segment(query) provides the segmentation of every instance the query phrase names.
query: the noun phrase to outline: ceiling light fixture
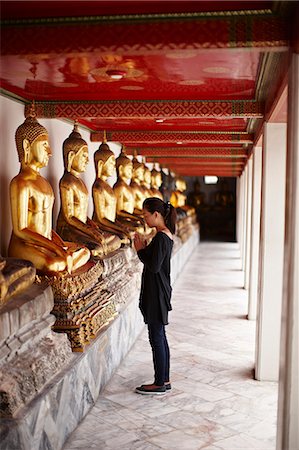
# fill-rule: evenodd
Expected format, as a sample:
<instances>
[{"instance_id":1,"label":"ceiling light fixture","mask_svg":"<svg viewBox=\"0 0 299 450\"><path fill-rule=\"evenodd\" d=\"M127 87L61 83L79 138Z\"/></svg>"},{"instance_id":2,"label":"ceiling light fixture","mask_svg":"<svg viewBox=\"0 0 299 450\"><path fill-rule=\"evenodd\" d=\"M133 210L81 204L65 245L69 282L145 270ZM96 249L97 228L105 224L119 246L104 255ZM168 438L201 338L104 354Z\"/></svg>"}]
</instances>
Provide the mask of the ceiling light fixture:
<instances>
[{"instance_id":1,"label":"ceiling light fixture","mask_svg":"<svg viewBox=\"0 0 299 450\"><path fill-rule=\"evenodd\" d=\"M164 121L165 120L161 118L159 119L155 119L156 123L163 123Z\"/></svg>"},{"instance_id":2,"label":"ceiling light fixture","mask_svg":"<svg viewBox=\"0 0 299 450\"><path fill-rule=\"evenodd\" d=\"M176 144L178 145L182 145L184 143L181 141L177 141Z\"/></svg>"},{"instance_id":3,"label":"ceiling light fixture","mask_svg":"<svg viewBox=\"0 0 299 450\"><path fill-rule=\"evenodd\" d=\"M116 69L110 69L106 71L106 73L111 79L118 80L123 79L121 78L125 77L126 73L125 71Z\"/></svg>"}]
</instances>

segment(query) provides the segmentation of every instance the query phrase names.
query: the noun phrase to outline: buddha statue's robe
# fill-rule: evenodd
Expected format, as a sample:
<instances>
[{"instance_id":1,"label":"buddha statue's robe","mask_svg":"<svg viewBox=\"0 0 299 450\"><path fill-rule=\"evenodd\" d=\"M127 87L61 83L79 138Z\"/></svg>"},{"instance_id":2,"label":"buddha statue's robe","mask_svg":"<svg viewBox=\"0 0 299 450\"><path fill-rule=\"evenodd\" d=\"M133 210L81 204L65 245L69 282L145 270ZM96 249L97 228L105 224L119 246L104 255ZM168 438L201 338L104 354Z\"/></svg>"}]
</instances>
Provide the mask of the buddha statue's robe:
<instances>
[{"instance_id":1,"label":"buddha statue's robe","mask_svg":"<svg viewBox=\"0 0 299 450\"><path fill-rule=\"evenodd\" d=\"M134 214L134 204L135 206L134 198L134 194L130 186L123 180L119 179L115 184L113 188L117 200L116 207L117 215L117 219L121 222L131 230L136 231L138 230L142 232L144 231L143 222L141 218Z\"/></svg>"},{"instance_id":2,"label":"buddha statue's robe","mask_svg":"<svg viewBox=\"0 0 299 450\"><path fill-rule=\"evenodd\" d=\"M151 172L151 192L153 197L157 197L164 201L163 196L163 195L159 189L161 187L162 183L162 177L161 172L157 170L154 168Z\"/></svg>"},{"instance_id":3,"label":"buddha statue's robe","mask_svg":"<svg viewBox=\"0 0 299 450\"><path fill-rule=\"evenodd\" d=\"M94 183L92 189L94 207L93 220L97 223L101 230L116 234L121 240L122 244L128 244L131 238L130 229L126 224L119 221L116 217L117 198L113 189L106 181L99 178L97 178Z\"/></svg>"}]
</instances>

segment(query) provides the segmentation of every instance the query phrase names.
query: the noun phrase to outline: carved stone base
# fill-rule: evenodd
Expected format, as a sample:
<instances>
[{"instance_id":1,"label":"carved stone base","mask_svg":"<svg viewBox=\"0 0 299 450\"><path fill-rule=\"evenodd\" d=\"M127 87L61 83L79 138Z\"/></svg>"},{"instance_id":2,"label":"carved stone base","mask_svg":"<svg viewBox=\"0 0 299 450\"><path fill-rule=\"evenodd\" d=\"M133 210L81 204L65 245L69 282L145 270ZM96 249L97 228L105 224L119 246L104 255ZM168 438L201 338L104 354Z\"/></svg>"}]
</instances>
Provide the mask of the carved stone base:
<instances>
[{"instance_id":1,"label":"carved stone base","mask_svg":"<svg viewBox=\"0 0 299 450\"><path fill-rule=\"evenodd\" d=\"M66 333L69 339L74 352L83 352L85 349L98 334L101 329L109 324L116 316L119 310L119 305L129 298L130 280L132 276L130 272L132 256L132 249L128 248L122 248L100 260L94 261L93 267L90 267L86 273L71 275L65 278L53 278L47 277L47 281L51 284L54 294L55 303L53 313L56 318L53 330L58 332Z\"/></svg>"},{"instance_id":2,"label":"carved stone base","mask_svg":"<svg viewBox=\"0 0 299 450\"><path fill-rule=\"evenodd\" d=\"M52 291L49 287L38 285L33 285L19 295L14 297L0 309L0 417L13 417L19 409L27 405L65 365L72 357L71 349L66 336L54 334L50 329L56 318L50 314L54 304Z\"/></svg>"},{"instance_id":3,"label":"carved stone base","mask_svg":"<svg viewBox=\"0 0 299 450\"><path fill-rule=\"evenodd\" d=\"M187 241L192 234L193 232L193 228L192 221L191 217L187 216L182 218L177 222L177 234L180 238L183 243Z\"/></svg>"}]
</instances>

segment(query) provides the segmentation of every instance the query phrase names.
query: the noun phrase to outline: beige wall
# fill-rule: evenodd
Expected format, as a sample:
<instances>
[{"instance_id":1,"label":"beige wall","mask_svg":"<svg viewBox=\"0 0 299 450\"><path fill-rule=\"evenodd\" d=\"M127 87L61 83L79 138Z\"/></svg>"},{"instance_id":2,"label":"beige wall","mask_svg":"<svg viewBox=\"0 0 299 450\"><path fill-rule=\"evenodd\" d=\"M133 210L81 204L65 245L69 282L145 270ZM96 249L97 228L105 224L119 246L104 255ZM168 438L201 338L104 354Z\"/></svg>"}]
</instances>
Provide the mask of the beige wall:
<instances>
[{"instance_id":1,"label":"beige wall","mask_svg":"<svg viewBox=\"0 0 299 450\"><path fill-rule=\"evenodd\" d=\"M1 183L0 200L0 234L1 254L7 257L7 250L11 233L11 223L9 191L9 183L18 173L20 168L15 143L15 132L17 128L24 120L24 105L16 101L0 96L0 161L0 179ZM62 154L62 146L63 142L69 135L73 128L73 123L68 122L56 119L39 119L39 122L48 129L50 144L53 155L50 159L48 166L41 170L41 175L46 178L51 184L55 194L55 202L53 212L53 228L55 229L56 221L60 206L59 189L59 181L62 176L64 171ZM80 132L83 138L87 141L89 150L89 164L86 171L82 176L82 178L86 184L89 191L91 194L91 188L95 178L95 172L93 160L93 154L98 148L100 143L90 143L89 132L81 128ZM109 143L110 148L117 156L120 151L120 144L116 143ZM92 196L90 195L88 214L91 218L93 211ZM116 175L109 180L110 186L115 183Z\"/></svg>"}]
</instances>

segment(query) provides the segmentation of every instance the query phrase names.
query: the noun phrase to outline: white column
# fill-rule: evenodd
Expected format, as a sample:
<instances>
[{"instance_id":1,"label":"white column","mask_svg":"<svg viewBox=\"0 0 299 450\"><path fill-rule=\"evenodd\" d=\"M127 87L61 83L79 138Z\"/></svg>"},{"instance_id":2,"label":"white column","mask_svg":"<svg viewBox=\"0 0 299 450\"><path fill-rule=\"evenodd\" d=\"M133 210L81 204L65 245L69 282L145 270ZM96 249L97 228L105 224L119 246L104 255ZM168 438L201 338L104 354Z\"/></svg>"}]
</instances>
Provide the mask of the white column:
<instances>
[{"instance_id":1,"label":"white column","mask_svg":"<svg viewBox=\"0 0 299 450\"><path fill-rule=\"evenodd\" d=\"M238 200L237 206L238 210L238 225L237 229L238 231L237 236L237 240L239 245L240 253L240 257L242 261L243 250L244 228L244 191L245 187L244 185L245 175L245 171L243 171L243 172L239 179Z\"/></svg>"},{"instance_id":2,"label":"white column","mask_svg":"<svg viewBox=\"0 0 299 450\"><path fill-rule=\"evenodd\" d=\"M240 231L241 211L241 200L240 202L241 196L241 176L237 178L236 191L236 240L239 244L240 242Z\"/></svg>"},{"instance_id":3,"label":"white column","mask_svg":"<svg viewBox=\"0 0 299 450\"><path fill-rule=\"evenodd\" d=\"M257 312L258 279L259 261L259 250L260 228L260 219L261 197L261 183L262 161L262 147L256 147L253 152L252 169L253 174L252 185L252 191L251 236L251 243L249 271L249 281L248 304L248 320L256 320Z\"/></svg>"},{"instance_id":4,"label":"white column","mask_svg":"<svg viewBox=\"0 0 299 450\"><path fill-rule=\"evenodd\" d=\"M241 259L242 265L241 267L244 272L245 267L245 263L246 243L246 236L247 226L246 228L247 222L247 191L248 185L247 181L248 177L248 166L246 166L243 173L244 177L243 183L243 201L242 216L243 214L242 223L242 229L243 227L242 236L242 240Z\"/></svg>"},{"instance_id":5,"label":"white column","mask_svg":"<svg viewBox=\"0 0 299 450\"><path fill-rule=\"evenodd\" d=\"M261 225L259 260L258 302L255 376L259 380L278 380L279 364L280 324L281 316L284 233L285 190L286 176L286 124L266 123L264 130L262 169Z\"/></svg>"},{"instance_id":6,"label":"white column","mask_svg":"<svg viewBox=\"0 0 299 450\"><path fill-rule=\"evenodd\" d=\"M277 450L293 450L299 448L299 388L298 372L299 364L298 356L299 352L298 320L299 316L299 287L298 283L299 275L299 160L299 55L294 55L289 72L289 89L288 96L289 100L288 113L288 134L287 167L286 212L285 252L284 257L283 296L281 333L280 366L280 379L278 405Z\"/></svg>"},{"instance_id":7,"label":"white column","mask_svg":"<svg viewBox=\"0 0 299 450\"><path fill-rule=\"evenodd\" d=\"M252 199L252 162L253 158L252 154L247 163L247 200L246 202L247 206L246 211L247 209L246 216L246 234L245 251L244 284L244 288L247 289L249 288L250 261L251 241L251 221Z\"/></svg>"}]
</instances>

